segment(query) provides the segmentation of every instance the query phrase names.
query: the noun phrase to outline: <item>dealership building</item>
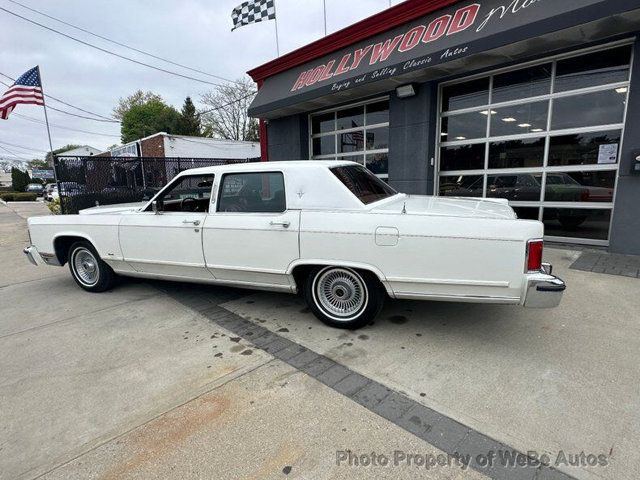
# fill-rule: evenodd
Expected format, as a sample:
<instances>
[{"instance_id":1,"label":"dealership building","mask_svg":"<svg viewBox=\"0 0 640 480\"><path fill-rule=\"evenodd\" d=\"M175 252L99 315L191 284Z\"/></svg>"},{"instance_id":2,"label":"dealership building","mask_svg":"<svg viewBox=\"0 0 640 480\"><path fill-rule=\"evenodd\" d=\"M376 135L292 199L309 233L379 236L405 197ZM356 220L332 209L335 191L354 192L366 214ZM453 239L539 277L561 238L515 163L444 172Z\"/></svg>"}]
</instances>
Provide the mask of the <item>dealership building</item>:
<instances>
[{"instance_id":1,"label":"dealership building","mask_svg":"<svg viewBox=\"0 0 640 480\"><path fill-rule=\"evenodd\" d=\"M609 247L612 252L640 254L640 0L480 0L476 1L408 0L250 71L260 90L248 112L261 120L261 152L263 160L340 159L360 162L399 191L412 194L508 199L520 218L543 220L548 240Z\"/></svg>"}]
</instances>

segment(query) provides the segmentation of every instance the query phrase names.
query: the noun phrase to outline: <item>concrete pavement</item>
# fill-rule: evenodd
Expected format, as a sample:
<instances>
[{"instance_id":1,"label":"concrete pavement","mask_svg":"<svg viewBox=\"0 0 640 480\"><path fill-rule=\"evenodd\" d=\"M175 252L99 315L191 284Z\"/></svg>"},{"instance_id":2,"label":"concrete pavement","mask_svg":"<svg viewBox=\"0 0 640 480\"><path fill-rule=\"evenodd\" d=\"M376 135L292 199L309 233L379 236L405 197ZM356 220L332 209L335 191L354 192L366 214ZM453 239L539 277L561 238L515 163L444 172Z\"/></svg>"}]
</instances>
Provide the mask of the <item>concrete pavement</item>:
<instances>
[{"instance_id":1,"label":"concrete pavement","mask_svg":"<svg viewBox=\"0 0 640 480\"><path fill-rule=\"evenodd\" d=\"M412 465L375 469L336 464L336 450L391 454L395 449L435 456L442 452L252 345L211 322L196 310L179 303L148 282L126 281L109 293L92 295L77 288L65 268L30 266L21 253L26 241L25 217L47 213L43 204L0 204L0 479L66 478L407 478L482 478L478 472L448 466L430 470ZM241 298L239 293L216 290L222 296ZM334 338L343 334L333 330Z\"/></svg>"}]
</instances>

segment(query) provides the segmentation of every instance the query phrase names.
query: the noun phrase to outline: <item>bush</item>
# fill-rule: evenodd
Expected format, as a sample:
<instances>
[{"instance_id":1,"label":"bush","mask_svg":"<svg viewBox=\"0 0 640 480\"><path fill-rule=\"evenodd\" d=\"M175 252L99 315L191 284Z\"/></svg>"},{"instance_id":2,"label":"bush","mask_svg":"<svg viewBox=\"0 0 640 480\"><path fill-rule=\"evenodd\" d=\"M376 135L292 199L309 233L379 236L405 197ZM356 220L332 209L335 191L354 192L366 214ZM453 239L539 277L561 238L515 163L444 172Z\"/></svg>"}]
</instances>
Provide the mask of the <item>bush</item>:
<instances>
[{"instance_id":1,"label":"bush","mask_svg":"<svg viewBox=\"0 0 640 480\"><path fill-rule=\"evenodd\" d=\"M52 214L56 215L60 215L61 213L60 203L60 199L58 198L51 201L47 204L47 206Z\"/></svg>"},{"instance_id":2,"label":"bush","mask_svg":"<svg viewBox=\"0 0 640 480\"><path fill-rule=\"evenodd\" d=\"M19 192L0 192L0 199L1 199L7 202L33 201L37 201L37 194L33 193Z\"/></svg>"},{"instance_id":3,"label":"bush","mask_svg":"<svg viewBox=\"0 0 640 480\"><path fill-rule=\"evenodd\" d=\"M12 183L12 187L15 192L24 192L28 184L31 183L31 179L28 173L20 170L12 166L11 173Z\"/></svg>"}]
</instances>

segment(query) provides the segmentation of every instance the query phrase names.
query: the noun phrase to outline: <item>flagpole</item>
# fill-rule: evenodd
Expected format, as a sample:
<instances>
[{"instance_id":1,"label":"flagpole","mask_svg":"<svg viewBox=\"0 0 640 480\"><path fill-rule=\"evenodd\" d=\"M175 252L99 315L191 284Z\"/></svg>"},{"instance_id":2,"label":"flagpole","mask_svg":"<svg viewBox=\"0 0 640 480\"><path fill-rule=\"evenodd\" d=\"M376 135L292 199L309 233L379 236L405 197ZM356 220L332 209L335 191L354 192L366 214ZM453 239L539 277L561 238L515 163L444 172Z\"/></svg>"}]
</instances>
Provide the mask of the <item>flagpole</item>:
<instances>
[{"instance_id":1,"label":"flagpole","mask_svg":"<svg viewBox=\"0 0 640 480\"><path fill-rule=\"evenodd\" d=\"M278 26L278 21L276 9L276 3L274 0L274 4L275 28L276 41L277 53L278 58L280 55L279 45Z\"/></svg>"},{"instance_id":2,"label":"flagpole","mask_svg":"<svg viewBox=\"0 0 640 480\"><path fill-rule=\"evenodd\" d=\"M55 158L50 129L46 104L43 82L41 72L38 64L37 68L40 84L42 92L43 100L43 106L47 131L52 163L53 167L54 174L54 178L59 194L60 192L58 179L57 172L57 167L55 163ZM63 202L60 202L61 213L63 213Z\"/></svg>"},{"instance_id":3,"label":"flagpole","mask_svg":"<svg viewBox=\"0 0 640 480\"><path fill-rule=\"evenodd\" d=\"M327 34L327 21L326 4L326 0L323 0L324 14L324 35L326 38Z\"/></svg>"}]
</instances>

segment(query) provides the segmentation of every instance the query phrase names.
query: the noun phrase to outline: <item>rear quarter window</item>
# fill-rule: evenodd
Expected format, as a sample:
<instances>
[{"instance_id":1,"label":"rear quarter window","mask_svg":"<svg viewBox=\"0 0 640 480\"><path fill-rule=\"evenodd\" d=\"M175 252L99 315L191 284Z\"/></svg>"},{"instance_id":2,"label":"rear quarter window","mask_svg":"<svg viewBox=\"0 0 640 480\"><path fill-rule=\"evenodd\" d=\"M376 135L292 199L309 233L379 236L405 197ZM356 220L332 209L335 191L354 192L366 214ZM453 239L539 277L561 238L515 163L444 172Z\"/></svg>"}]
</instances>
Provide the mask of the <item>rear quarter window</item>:
<instances>
[{"instance_id":1,"label":"rear quarter window","mask_svg":"<svg viewBox=\"0 0 640 480\"><path fill-rule=\"evenodd\" d=\"M357 165L343 166L330 168L331 172L364 204L369 204L392 196L398 193L387 184L364 167Z\"/></svg>"}]
</instances>

